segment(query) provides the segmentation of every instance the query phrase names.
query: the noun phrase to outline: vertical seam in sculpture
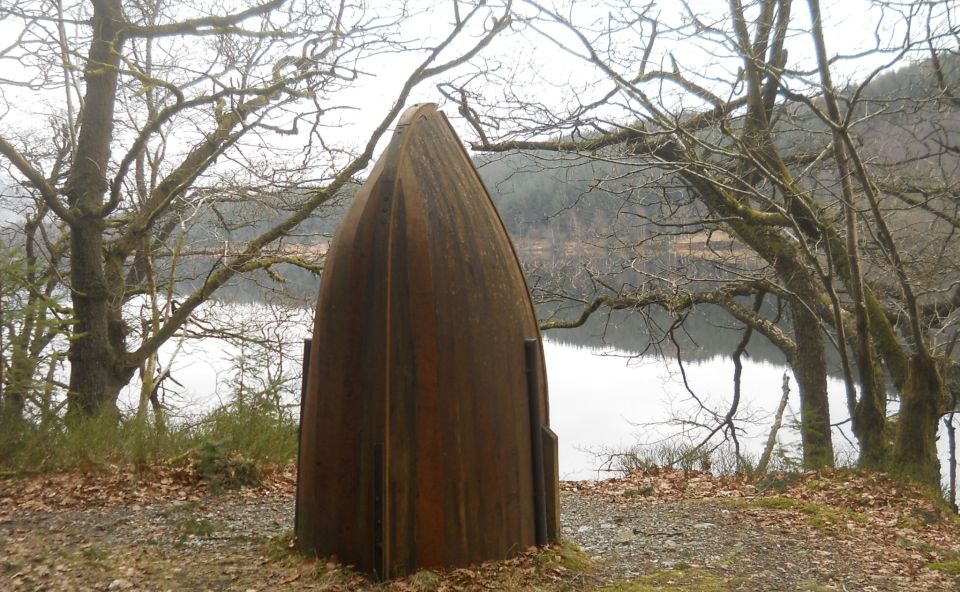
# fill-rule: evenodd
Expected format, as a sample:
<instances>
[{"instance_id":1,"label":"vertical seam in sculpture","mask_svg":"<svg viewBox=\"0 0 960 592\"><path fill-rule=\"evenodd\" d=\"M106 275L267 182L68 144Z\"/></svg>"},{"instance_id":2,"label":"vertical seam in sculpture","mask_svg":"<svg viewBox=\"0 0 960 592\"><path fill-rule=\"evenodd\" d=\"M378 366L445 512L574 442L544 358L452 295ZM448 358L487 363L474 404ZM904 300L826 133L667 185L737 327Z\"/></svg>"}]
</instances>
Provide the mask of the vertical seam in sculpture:
<instances>
[{"instance_id":1,"label":"vertical seam in sculpture","mask_svg":"<svg viewBox=\"0 0 960 592\"><path fill-rule=\"evenodd\" d=\"M390 440L391 367L392 359L392 324L393 258L394 237L397 221L397 206L391 199L387 237L386 286L385 336L386 340L385 355L385 374L383 418L384 432L383 489L381 493L383 509L382 544L381 556L383 565L378 567L382 572L384 577L390 577L391 547L389 543L391 536L389 529L391 511L389 490L390 460L391 453ZM404 145L410 136L409 131L416 123L417 117L403 126L398 126L395 133L400 136L397 152L401 157L404 153ZM399 178L398 172L403 168L399 157L394 164L392 184L390 189L391 195L396 195Z\"/></svg>"},{"instance_id":2,"label":"vertical seam in sculpture","mask_svg":"<svg viewBox=\"0 0 960 592\"><path fill-rule=\"evenodd\" d=\"M497 220L503 232L508 238L508 246L516 264L516 268L520 271L521 282L530 296L526 299L535 325L535 336L538 342L540 354L540 367L545 369L545 361L543 357L543 348L542 339L537 322L536 310L533 304L532 297L525 275L522 271L519 257L515 247L509 237L506 226L501 217L486 186L475 167L471 167L472 173L483 188L486 199L490 202L496 215ZM549 403L547 383L545 373L540 377L541 381L542 399L544 410L541 419L543 425L549 426ZM455 131L443 111L438 111L446 124L456 138L458 137ZM467 160L472 161L463 145L458 141L461 152Z\"/></svg>"}]
</instances>

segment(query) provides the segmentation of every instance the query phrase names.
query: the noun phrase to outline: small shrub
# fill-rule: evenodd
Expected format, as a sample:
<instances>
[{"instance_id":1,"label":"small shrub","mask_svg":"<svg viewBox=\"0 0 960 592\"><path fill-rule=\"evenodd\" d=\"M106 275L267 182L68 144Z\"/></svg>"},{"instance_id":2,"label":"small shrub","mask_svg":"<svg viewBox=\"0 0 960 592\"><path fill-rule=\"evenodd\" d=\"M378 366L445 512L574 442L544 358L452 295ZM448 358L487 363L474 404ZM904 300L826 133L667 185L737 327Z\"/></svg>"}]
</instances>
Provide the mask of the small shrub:
<instances>
[{"instance_id":1,"label":"small shrub","mask_svg":"<svg viewBox=\"0 0 960 592\"><path fill-rule=\"evenodd\" d=\"M725 444L718 447L705 447L682 443L662 442L650 445L635 445L626 449L601 451L596 453L602 460L602 470L623 474L648 471L659 468L671 468L686 471L699 471L722 475L737 474L753 475L756 470L756 459L749 455L738 453L732 444Z\"/></svg>"},{"instance_id":2,"label":"small shrub","mask_svg":"<svg viewBox=\"0 0 960 592\"><path fill-rule=\"evenodd\" d=\"M234 405L227 405L217 409L205 418L199 428L204 440L217 441L226 451L235 451L250 459L255 459L263 465L282 465L295 458L297 451L298 424L296 420L287 414L279 414L265 408Z\"/></svg>"},{"instance_id":3,"label":"small shrub","mask_svg":"<svg viewBox=\"0 0 960 592\"><path fill-rule=\"evenodd\" d=\"M222 442L208 440L201 444L194 468L204 482L206 482L213 492L259 486L263 481L263 473L254 462L238 453L227 453Z\"/></svg>"},{"instance_id":4,"label":"small shrub","mask_svg":"<svg viewBox=\"0 0 960 592\"><path fill-rule=\"evenodd\" d=\"M802 450L799 444L795 443L789 445L785 445L778 443L775 447L767 471L787 473L795 473L803 470ZM795 425L795 429L799 430L799 425Z\"/></svg>"},{"instance_id":5,"label":"small shrub","mask_svg":"<svg viewBox=\"0 0 960 592\"><path fill-rule=\"evenodd\" d=\"M667 443L661 443L656 445L649 446L637 445L625 450L601 452L598 456L605 457L604 466L610 470L624 474L648 471L655 468L675 468L688 471L695 470L710 471L713 465L713 460L710 452L701 448Z\"/></svg>"}]
</instances>

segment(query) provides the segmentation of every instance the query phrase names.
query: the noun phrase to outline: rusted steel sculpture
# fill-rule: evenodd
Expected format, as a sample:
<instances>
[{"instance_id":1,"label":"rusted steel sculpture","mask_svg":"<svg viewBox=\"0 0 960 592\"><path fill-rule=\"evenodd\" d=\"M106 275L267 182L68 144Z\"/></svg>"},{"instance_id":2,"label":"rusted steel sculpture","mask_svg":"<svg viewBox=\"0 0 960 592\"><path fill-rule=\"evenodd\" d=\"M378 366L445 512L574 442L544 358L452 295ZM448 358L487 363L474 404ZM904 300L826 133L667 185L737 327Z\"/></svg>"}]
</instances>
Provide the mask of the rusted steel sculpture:
<instances>
[{"instance_id":1,"label":"rusted steel sculpture","mask_svg":"<svg viewBox=\"0 0 960 592\"><path fill-rule=\"evenodd\" d=\"M426 567L461 565L511 556L531 546L558 538L558 478L556 439L548 426L548 402L541 344L534 311L522 271L501 219L469 158L443 114L433 104L411 107L403 116L390 143L346 215L327 258L317 309L303 403L296 516L297 539L303 552L329 556L385 579Z\"/></svg>"}]
</instances>

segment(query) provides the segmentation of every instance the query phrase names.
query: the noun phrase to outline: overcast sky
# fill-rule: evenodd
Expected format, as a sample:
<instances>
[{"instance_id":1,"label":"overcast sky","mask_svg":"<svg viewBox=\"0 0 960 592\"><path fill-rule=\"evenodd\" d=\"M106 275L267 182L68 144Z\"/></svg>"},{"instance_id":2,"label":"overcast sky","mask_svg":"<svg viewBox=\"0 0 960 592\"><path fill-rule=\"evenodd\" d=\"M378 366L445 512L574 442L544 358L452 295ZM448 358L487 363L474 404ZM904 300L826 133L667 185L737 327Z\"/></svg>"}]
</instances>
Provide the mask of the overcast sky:
<instances>
[{"instance_id":1,"label":"overcast sky","mask_svg":"<svg viewBox=\"0 0 960 592\"><path fill-rule=\"evenodd\" d=\"M571 33L543 24L539 33L530 27L518 24L502 35L474 62L457 70L464 75L480 69L498 67L497 77L511 79L511 92L554 106L559 113L574 102L588 100L611 87L596 69L573 55L584 53ZM352 108L327 117L327 139L344 146L358 147L395 99L397 91L423 54L414 53L382 55L363 64L365 74L360 84L338 97L338 103ZM880 46L892 49L901 48L906 31L896 13L909 10L917 3L892 0L885 11L878 8L878 2L868 0L822 0L828 49L832 56L853 56ZM650 61L669 69L672 55L686 75L698 77L705 85L715 78L723 85L734 76L739 62L729 57L723 47L707 36L669 40L669 26L684 27L683 11L679 0L658 0L648 13L664 23ZM0 116L0 129L5 133L34 123L38 129L46 125L47 103L62 102L60 95L44 96L26 88L3 88L11 108ZM446 33L454 21L454 1L414 0L415 15L403 23L403 36L435 41ZM566 17L588 29L608 23L618 6L643 7L645 2L580 1L551 2ZM798 0L793 3L795 34L789 41L789 62L793 67L812 68L812 50L808 34L808 3ZM835 81L857 80L892 57L888 51L835 62ZM411 96L411 102L438 102L466 141L474 138L458 118L455 106L446 105L436 86L446 76L423 83ZM727 0L690 0L704 20L724 21L727 11ZM646 39L634 35L607 39L625 54L641 52ZM494 101L509 90L496 79L478 88ZM396 1L376 0L367 3L369 11L396 10ZM15 36L17 24L8 19L0 25L0 35L7 40ZM10 63L0 63L0 76L14 77L18 74ZM533 8L520 0L515 0L515 9L522 15L532 15ZM490 24L488 15L471 30L473 39ZM295 149L297 138L283 138L283 145ZM687 109L698 107L688 96L682 102ZM468 43L469 38L451 48L448 56ZM946 10L953 10L955 1L938 3ZM550 41L543 33L553 36L567 51ZM911 34L918 36L924 34L919 26ZM462 5L459 12L464 15L469 7Z\"/></svg>"}]
</instances>

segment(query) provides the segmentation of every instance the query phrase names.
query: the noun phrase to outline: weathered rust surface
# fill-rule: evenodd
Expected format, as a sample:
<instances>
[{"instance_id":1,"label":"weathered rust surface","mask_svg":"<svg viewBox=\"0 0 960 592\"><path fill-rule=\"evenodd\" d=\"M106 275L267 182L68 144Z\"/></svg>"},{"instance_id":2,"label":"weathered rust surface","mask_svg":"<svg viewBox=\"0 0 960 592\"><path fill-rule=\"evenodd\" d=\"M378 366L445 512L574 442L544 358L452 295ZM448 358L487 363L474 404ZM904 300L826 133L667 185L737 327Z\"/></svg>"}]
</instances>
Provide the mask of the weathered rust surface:
<instances>
[{"instance_id":1,"label":"weathered rust surface","mask_svg":"<svg viewBox=\"0 0 960 592\"><path fill-rule=\"evenodd\" d=\"M518 259L487 191L447 119L432 105L413 106L404 114L389 145L350 208L327 257L317 309L302 420L297 507L297 537L302 551L337 558L380 577L395 577L423 567L461 565L511 556L535 543L533 466L531 429L524 356L524 339L540 339L534 311ZM557 486L555 439L544 438L553 449L545 451L548 537L556 540ZM548 422L548 399L540 347L539 413L544 427Z\"/></svg>"}]
</instances>

